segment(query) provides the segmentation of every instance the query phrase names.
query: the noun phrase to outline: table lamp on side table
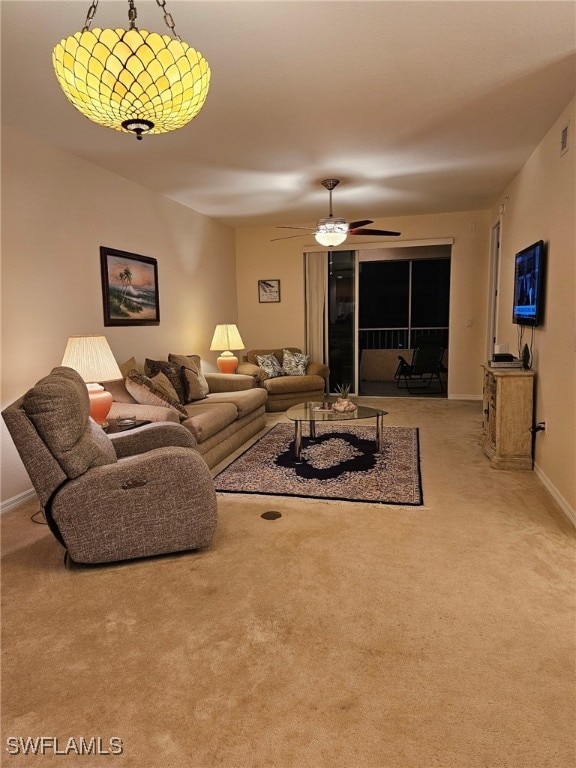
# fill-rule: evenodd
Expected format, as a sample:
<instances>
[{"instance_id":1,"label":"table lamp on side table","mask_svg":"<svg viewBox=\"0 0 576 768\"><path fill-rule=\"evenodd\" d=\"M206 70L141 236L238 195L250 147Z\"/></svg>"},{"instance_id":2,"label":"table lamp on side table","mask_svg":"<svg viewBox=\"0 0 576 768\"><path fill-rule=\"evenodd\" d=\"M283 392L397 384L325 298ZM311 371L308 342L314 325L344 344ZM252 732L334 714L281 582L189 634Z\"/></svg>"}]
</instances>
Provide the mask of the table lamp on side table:
<instances>
[{"instance_id":1,"label":"table lamp on side table","mask_svg":"<svg viewBox=\"0 0 576 768\"><path fill-rule=\"evenodd\" d=\"M225 373L234 373L238 365L238 358L229 350L242 350L245 348L242 340L236 325L232 324L223 324L216 327L210 348L211 351L221 351L222 353L217 360L217 365L220 372Z\"/></svg>"},{"instance_id":2,"label":"table lamp on side table","mask_svg":"<svg viewBox=\"0 0 576 768\"><path fill-rule=\"evenodd\" d=\"M122 379L122 374L105 337L101 336L74 336L69 338L62 361L62 365L72 368L80 374L87 385L90 402L90 416L101 426L107 426L106 418L112 405L113 398L111 393L104 390L100 383Z\"/></svg>"}]
</instances>

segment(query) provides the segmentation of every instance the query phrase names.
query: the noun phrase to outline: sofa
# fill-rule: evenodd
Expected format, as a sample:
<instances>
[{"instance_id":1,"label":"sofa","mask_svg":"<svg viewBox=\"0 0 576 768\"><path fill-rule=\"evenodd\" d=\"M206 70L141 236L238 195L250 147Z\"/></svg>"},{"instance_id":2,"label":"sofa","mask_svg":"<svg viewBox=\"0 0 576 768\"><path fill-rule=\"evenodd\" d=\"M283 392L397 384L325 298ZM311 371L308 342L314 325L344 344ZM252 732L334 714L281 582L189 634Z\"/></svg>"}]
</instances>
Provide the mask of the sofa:
<instances>
[{"instance_id":1,"label":"sofa","mask_svg":"<svg viewBox=\"0 0 576 768\"><path fill-rule=\"evenodd\" d=\"M284 357L284 350L297 355L302 355L301 349L294 347L284 347L282 348L251 350L247 352L237 369L237 375L251 376L259 388L265 390L267 394L267 398L265 407L267 412L279 412L299 403L313 401L322 401L324 397L329 370L328 366L319 362L307 361L302 373L298 375L286 375L283 369ZM258 357L264 357L272 354L277 360L282 373L271 377L259 364Z\"/></svg>"},{"instance_id":2,"label":"sofa","mask_svg":"<svg viewBox=\"0 0 576 768\"><path fill-rule=\"evenodd\" d=\"M201 372L199 356L187 356L188 362L181 355L170 355L167 361L146 361L143 377L147 375L153 381L161 376L153 372L159 368L169 374L174 365L195 381L198 376L203 387L196 400L184 402L188 397L180 397L176 403L167 398L167 402L155 401L153 397L139 397L131 379L140 368L132 359L132 371L130 371L130 361L120 366L125 376L124 380L105 383L103 387L112 393L113 401L109 415L109 419L122 419L128 417L154 422L165 421L179 423L189 431L195 440L197 449L209 468L213 467L266 426L265 402L268 396L266 390L255 386L253 376Z\"/></svg>"},{"instance_id":3,"label":"sofa","mask_svg":"<svg viewBox=\"0 0 576 768\"><path fill-rule=\"evenodd\" d=\"M16 402L4 409L2 415L36 491L50 530L65 548L74 563L97 564L208 547L212 541L217 519L216 495L210 471L196 449L196 442L188 429L173 423L149 425L109 438L89 416L89 398L85 383L75 370L62 366L54 369Z\"/></svg>"}]
</instances>

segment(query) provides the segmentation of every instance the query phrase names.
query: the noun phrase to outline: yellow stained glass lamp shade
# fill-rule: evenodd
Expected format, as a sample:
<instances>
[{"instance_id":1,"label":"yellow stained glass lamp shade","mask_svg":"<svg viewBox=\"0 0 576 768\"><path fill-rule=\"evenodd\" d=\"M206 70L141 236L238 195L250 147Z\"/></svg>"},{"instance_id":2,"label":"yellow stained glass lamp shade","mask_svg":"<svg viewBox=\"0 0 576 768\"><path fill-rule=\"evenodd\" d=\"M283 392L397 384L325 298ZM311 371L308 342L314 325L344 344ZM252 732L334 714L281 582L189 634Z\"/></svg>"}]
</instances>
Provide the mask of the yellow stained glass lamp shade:
<instances>
[{"instance_id":1,"label":"yellow stained glass lamp shade","mask_svg":"<svg viewBox=\"0 0 576 768\"><path fill-rule=\"evenodd\" d=\"M79 111L94 122L117 130L135 133L139 139L144 132L152 134L165 133L182 127L195 117L203 106L209 89L210 71L208 64L201 54L181 40L139 29L96 29L79 32L64 39L54 47L53 64L57 78L66 96Z\"/></svg>"}]
</instances>

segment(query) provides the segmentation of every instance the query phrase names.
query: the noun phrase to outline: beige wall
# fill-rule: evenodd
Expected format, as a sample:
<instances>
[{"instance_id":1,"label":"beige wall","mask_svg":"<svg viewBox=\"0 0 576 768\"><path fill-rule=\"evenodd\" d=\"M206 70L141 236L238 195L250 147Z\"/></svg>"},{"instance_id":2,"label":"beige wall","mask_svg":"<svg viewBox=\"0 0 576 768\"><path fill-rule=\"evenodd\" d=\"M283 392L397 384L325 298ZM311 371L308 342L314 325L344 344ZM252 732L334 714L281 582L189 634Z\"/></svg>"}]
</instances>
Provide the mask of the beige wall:
<instances>
[{"instance_id":1,"label":"beige wall","mask_svg":"<svg viewBox=\"0 0 576 768\"><path fill-rule=\"evenodd\" d=\"M454 398L480 397L482 384L481 365L485 356L485 346L490 217L488 211L468 212L391 218L375 220L375 226L403 232L398 241L411 241L452 237L450 330L449 395ZM304 346L304 289L303 250L320 250L311 236L276 242L269 242L281 232L273 227L241 228L236 232L239 324L246 347L277 347L283 345ZM257 281L264 278L277 278L281 280L281 304L258 304Z\"/></svg>"},{"instance_id":2,"label":"beige wall","mask_svg":"<svg viewBox=\"0 0 576 768\"><path fill-rule=\"evenodd\" d=\"M215 324L237 320L234 231L229 228L73 156L38 143L9 129L3 129L2 188L2 406L11 402L61 361L69 335L102 333L107 336L116 358L121 362L133 355L141 362L147 356L165 357L168 352L201 354L207 369L215 369L216 354L208 351ZM104 328L103 321L99 252L101 245L157 258L158 262L161 325L149 327ZM2 422L2 500L11 499L31 486Z\"/></svg>"},{"instance_id":3,"label":"beige wall","mask_svg":"<svg viewBox=\"0 0 576 768\"><path fill-rule=\"evenodd\" d=\"M552 127L523 168L503 194L492 212L492 222L497 222L500 204L504 206L501 222L501 252L497 340L510 342L510 351L517 353L517 327L511 323L513 291L514 257L516 252L542 238L547 244L548 257L546 284L544 324L534 330L533 353L536 377L536 421L547 420L546 432L538 434L535 441L535 462L543 480L558 494L560 503L574 511L576 507L576 381L575 362L576 340L575 313L576 209L576 109L573 100ZM569 151L560 156L560 129L570 121ZM524 340L530 342L530 329L524 332Z\"/></svg>"}]
</instances>

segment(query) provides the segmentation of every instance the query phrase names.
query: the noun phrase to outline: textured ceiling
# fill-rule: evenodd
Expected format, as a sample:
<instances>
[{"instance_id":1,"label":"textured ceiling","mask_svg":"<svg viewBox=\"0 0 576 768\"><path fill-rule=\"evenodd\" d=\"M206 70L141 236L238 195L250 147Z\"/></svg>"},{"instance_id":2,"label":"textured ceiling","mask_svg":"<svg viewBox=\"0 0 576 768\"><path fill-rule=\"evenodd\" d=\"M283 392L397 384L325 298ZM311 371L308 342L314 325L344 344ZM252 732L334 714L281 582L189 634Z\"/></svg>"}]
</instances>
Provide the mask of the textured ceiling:
<instances>
[{"instance_id":1,"label":"textured ceiling","mask_svg":"<svg viewBox=\"0 0 576 768\"><path fill-rule=\"evenodd\" d=\"M517 172L575 92L575 2L500 1L398 2L327 0L203 0L166 0L180 36L208 59L213 74L204 110L187 126L168 135L135 138L91 123L76 111L61 92L52 71L51 50L59 39L82 29L89 0L2 0L2 121L234 227L265 224L309 224L327 213L328 197L319 180L335 176L343 181L334 194L334 214L353 219L488 208ZM126 0L100 0L93 27L126 27L128 5ZM151 31L168 32L156 2L137 0L138 26Z\"/></svg>"}]
</instances>

